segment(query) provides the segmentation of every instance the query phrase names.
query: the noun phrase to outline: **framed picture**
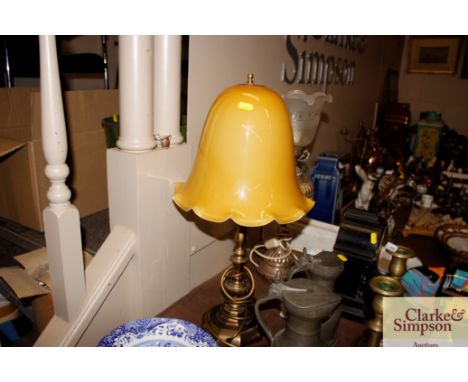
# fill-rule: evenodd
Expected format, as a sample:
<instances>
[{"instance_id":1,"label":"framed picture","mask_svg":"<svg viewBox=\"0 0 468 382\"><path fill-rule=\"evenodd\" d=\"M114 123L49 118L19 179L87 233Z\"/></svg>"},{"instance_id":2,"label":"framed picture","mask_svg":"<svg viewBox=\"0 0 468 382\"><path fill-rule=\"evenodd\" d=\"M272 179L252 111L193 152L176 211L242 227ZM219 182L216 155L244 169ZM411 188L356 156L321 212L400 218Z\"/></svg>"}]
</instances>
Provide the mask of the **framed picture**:
<instances>
[{"instance_id":1,"label":"framed picture","mask_svg":"<svg viewBox=\"0 0 468 382\"><path fill-rule=\"evenodd\" d=\"M461 76L462 79L468 79L468 40L465 36L465 49L464 56L462 61Z\"/></svg>"},{"instance_id":2,"label":"framed picture","mask_svg":"<svg viewBox=\"0 0 468 382\"><path fill-rule=\"evenodd\" d=\"M424 73L447 74L453 74L456 72L459 47L460 43L460 38L451 36L431 37L423 37L415 36L409 38L409 42L408 73Z\"/></svg>"}]
</instances>

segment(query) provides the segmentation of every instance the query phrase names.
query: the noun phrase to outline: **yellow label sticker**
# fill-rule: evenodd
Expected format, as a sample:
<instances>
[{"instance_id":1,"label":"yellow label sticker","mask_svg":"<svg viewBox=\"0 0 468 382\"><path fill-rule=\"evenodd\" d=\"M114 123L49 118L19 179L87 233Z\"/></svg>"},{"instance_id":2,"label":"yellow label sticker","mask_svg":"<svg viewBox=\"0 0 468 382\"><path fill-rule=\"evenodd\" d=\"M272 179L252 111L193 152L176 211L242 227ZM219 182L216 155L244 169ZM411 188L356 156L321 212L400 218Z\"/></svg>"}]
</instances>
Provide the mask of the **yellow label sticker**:
<instances>
[{"instance_id":1,"label":"yellow label sticker","mask_svg":"<svg viewBox=\"0 0 468 382\"><path fill-rule=\"evenodd\" d=\"M371 232L370 237L370 243L374 245L377 244L377 233L375 232Z\"/></svg>"},{"instance_id":2,"label":"yellow label sticker","mask_svg":"<svg viewBox=\"0 0 468 382\"><path fill-rule=\"evenodd\" d=\"M342 254L337 254L337 256L340 260L344 262L348 260L346 256Z\"/></svg>"}]
</instances>

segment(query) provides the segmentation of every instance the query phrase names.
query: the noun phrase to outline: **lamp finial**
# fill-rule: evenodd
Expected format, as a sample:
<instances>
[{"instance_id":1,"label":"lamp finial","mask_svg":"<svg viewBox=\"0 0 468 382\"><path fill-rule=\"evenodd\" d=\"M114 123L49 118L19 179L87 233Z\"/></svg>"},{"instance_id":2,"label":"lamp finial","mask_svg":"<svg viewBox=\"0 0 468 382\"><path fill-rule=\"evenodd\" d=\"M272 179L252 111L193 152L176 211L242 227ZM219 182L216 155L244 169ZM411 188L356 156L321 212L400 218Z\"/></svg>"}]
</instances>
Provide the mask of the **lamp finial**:
<instances>
[{"instance_id":1,"label":"lamp finial","mask_svg":"<svg viewBox=\"0 0 468 382\"><path fill-rule=\"evenodd\" d=\"M254 84L253 79L254 76L253 73L249 73L248 75L248 79L247 84L252 85Z\"/></svg>"}]
</instances>

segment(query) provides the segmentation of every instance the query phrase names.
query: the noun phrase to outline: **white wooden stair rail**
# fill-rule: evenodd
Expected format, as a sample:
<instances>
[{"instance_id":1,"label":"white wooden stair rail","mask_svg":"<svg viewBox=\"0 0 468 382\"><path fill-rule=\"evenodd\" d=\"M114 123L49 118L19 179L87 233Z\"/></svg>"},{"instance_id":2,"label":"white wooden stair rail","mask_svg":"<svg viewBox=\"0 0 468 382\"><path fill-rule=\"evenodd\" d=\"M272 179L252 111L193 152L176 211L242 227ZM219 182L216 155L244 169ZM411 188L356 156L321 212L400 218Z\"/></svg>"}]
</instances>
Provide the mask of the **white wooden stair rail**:
<instances>
[{"instance_id":1,"label":"white wooden stair rail","mask_svg":"<svg viewBox=\"0 0 468 382\"><path fill-rule=\"evenodd\" d=\"M132 231L122 226L115 226L86 269L86 287L87 293L80 310L72 320L66 321L55 315L36 342L34 346L94 346L99 338L112 329L128 319L126 312L109 315L112 319L102 320L96 320L100 312L106 309L104 306L107 301L118 300L113 306L128 306L132 296L124 292L128 285L120 288L115 286L122 277L135 253L135 236ZM91 326L93 320L97 321ZM112 299L112 292L115 293Z\"/></svg>"},{"instance_id":2,"label":"white wooden stair rail","mask_svg":"<svg viewBox=\"0 0 468 382\"><path fill-rule=\"evenodd\" d=\"M187 179L191 166L192 146L188 144L171 145L169 149L160 148L154 149L153 106L159 108L161 98L153 104L153 96L157 91L160 95L165 83L155 83L153 91L153 74L159 78L170 70L167 66L172 63L176 83L180 84L180 62L180 37L172 40L172 47L166 50L167 58L152 70L154 44L152 36L121 36L119 40L119 56L121 75L120 100L120 135L117 148L107 149L107 171L111 233L85 270L85 295L76 313L65 318L56 313L37 341L35 346L95 346L102 337L115 327L131 320L154 316L189 292L191 288L213 276L227 266L232 246L231 240L219 240L215 237L225 237L224 229L213 235L205 224L181 213L172 201L174 184ZM180 100L171 89L166 89L170 102L168 107L178 109ZM170 125L177 135L179 123L179 116L171 112L166 127ZM59 279L60 289L60 276L68 278L63 283L68 284L73 277L51 269ZM57 262L64 265L65 252L57 251ZM53 242L60 233L57 227L50 233ZM55 107L62 107L59 99L55 99ZM74 251L81 250L75 241ZM76 267L75 272L82 272L82 268ZM176 92L180 92L180 86L176 85ZM134 102L137 97L143 101Z\"/></svg>"},{"instance_id":3,"label":"white wooden stair rail","mask_svg":"<svg viewBox=\"0 0 468 382\"><path fill-rule=\"evenodd\" d=\"M138 239L134 231L121 224L112 224L111 232L88 266L85 275L86 280L85 295L75 314L64 317L56 313L36 342L34 346L94 346L100 338L112 329L126 321L142 317L141 286L140 267L148 269L148 265L139 259ZM153 66L152 53L152 36L125 36L120 38L121 44L120 54L122 75L121 110L121 133L118 143L123 152L132 153L146 152L155 146L152 125L152 70ZM59 97L54 97L44 114L49 116L55 108L61 110L63 120L63 107ZM52 66L48 71L40 72L46 84L49 77L56 76L58 82L58 66ZM52 48L48 45L44 48L44 43L40 45L42 55L51 56ZM63 264L65 253L58 251L56 256L58 264ZM78 249L82 260L81 240L74 241L74 250ZM60 232L53 231L48 234L54 241L60 236ZM69 276L66 280L73 290L73 278ZM79 234L79 217L75 207L77 225ZM63 274L61 269L55 272L59 279ZM159 307L152 306L151 311L154 315ZM41 38L41 41L50 42L53 38ZM70 194L68 188L67 205L71 206L69 202ZM66 140L64 123L62 135ZM78 273L84 269L82 267L74 270ZM67 152L61 159L64 163ZM53 284L54 297L57 292Z\"/></svg>"},{"instance_id":4,"label":"white wooden stair rail","mask_svg":"<svg viewBox=\"0 0 468 382\"><path fill-rule=\"evenodd\" d=\"M49 265L53 288L53 296L55 315L37 340L34 346L74 346L79 344L96 345L96 338L132 316L132 312L127 312L119 308L119 304L132 307L129 282L122 276L135 253L135 234L129 229L118 225L114 227L111 233L86 270L86 283L78 211L70 202L71 192L65 184L65 180L69 173L69 168L65 163L67 152L67 143L54 36L40 36L41 82L41 116L43 148L47 163L46 174L52 183L47 196L51 205L44 210L45 231ZM110 300L111 291L122 301L108 303L111 310L120 310L120 314L111 312L112 319L92 324L101 311L105 311L105 302ZM116 286L117 282L123 279L125 285ZM151 130L151 117L148 127Z\"/></svg>"},{"instance_id":5,"label":"white wooden stair rail","mask_svg":"<svg viewBox=\"0 0 468 382\"><path fill-rule=\"evenodd\" d=\"M57 56L54 36L40 36L40 63L41 105L41 121L43 150L47 163L45 172L51 183L47 196L50 203L43 213L45 233L51 278L54 291L53 298L56 315L66 321L70 320L76 315L85 295L84 269L79 216L78 210L70 202L71 192L65 183L70 170L65 163L67 152L67 140L57 60Z\"/></svg>"}]
</instances>

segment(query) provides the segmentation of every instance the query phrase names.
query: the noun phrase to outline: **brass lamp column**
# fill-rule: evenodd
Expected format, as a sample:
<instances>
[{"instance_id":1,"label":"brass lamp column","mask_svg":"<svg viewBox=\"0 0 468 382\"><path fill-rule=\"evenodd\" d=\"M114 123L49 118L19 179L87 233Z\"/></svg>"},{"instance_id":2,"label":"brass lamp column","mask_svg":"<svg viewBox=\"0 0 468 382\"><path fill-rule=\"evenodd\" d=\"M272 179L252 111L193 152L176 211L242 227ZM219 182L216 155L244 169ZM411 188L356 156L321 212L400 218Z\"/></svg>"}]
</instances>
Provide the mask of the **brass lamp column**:
<instances>
[{"instance_id":1,"label":"brass lamp column","mask_svg":"<svg viewBox=\"0 0 468 382\"><path fill-rule=\"evenodd\" d=\"M223 344L229 346L239 346L253 342L261 338L261 334L254 313L254 301L253 297L254 289L254 279L250 270L245 266L247 259L243 246L245 238L245 227L238 227L235 236L235 246L231 259L232 265L224 271L221 277L220 286L224 296L225 300L223 304L216 306L211 310L205 313L203 320L203 326Z\"/></svg>"},{"instance_id":2,"label":"brass lamp column","mask_svg":"<svg viewBox=\"0 0 468 382\"><path fill-rule=\"evenodd\" d=\"M243 246L245 238L245 227L261 227L273 221L284 225L299 219L312 208L314 202L302 194L296 178L293 135L287 107L280 95L265 86L258 86L253 83L253 75L249 75L247 84L236 85L226 89L216 98L207 116L192 171L186 183L178 187L173 199L176 204L185 211L191 210L202 219L215 223L220 223L230 219L240 226L235 236L235 248L230 260L232 264L222 275L220 283L225 302L204 314L204 327L222 344L230 346L241 346L260 338L259 328L254 313L254 280L250 271L245 265L247 259Z\"/></svg>"}]
</instances>

